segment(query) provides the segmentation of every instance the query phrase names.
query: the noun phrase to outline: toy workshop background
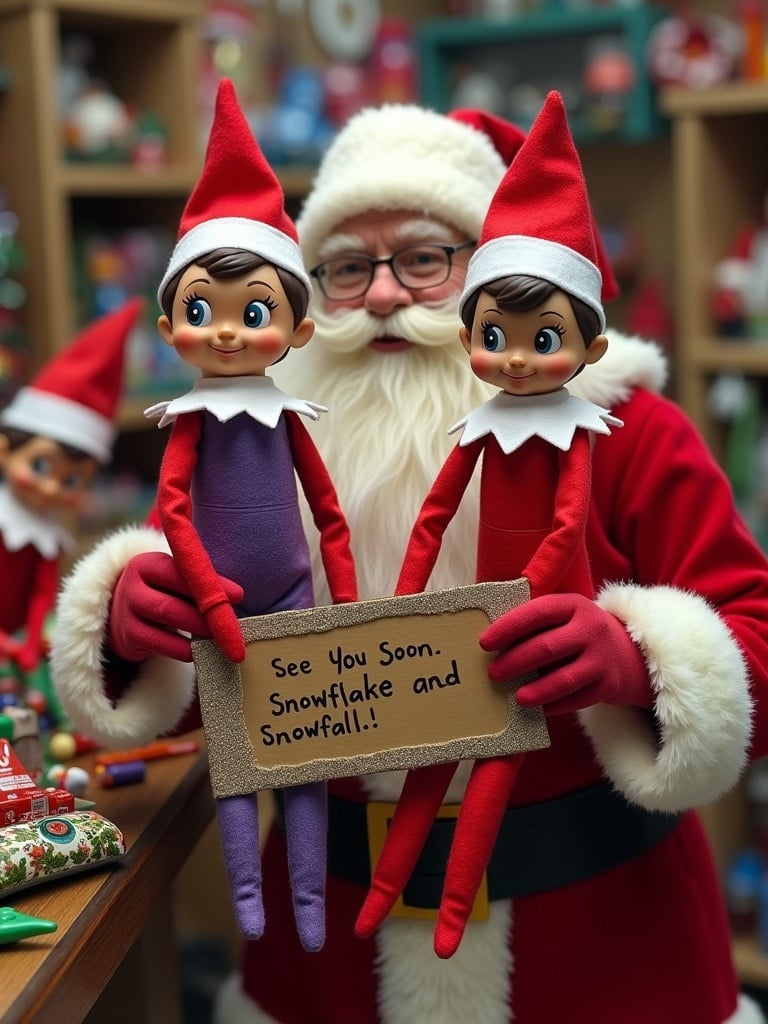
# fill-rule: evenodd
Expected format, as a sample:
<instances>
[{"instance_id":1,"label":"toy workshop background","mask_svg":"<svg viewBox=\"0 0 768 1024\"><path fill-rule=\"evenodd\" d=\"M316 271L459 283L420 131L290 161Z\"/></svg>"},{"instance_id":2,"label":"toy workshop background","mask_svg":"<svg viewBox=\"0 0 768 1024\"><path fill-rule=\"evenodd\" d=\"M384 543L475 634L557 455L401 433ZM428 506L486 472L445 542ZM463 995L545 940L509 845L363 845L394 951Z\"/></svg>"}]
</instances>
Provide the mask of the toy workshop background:
<instances>
[{"instance_id":1,"label":"toy workshop background","mask_svg":"<svg viewBox=\"0 0 768 1024\"><path fill-rule=\"evenodd\" d=\"M146 405L178 390L182 364L157 336L154 291L167 259L183 203L198 176L218 78L231 76L262 149L280 176L292 212L297 213L319 158L338 128L363 104L417 101L440 110L478 105L527 127L553 87L565 98L603 238L623 293L608 311L609 324L656 340L669 353L673 372L667 392L684 406L724 465L746 518L762 543L768 542L768 14L762 0L680 4L578 0L282 0L0 0L0 404L4 404L80 327L139 293L147 296L146 313L132 333L114 464L100 476L74 526L80 552L110 528L142 519L151 503L163 439L141 415ZM745 984L768 989L768 889L760 846L768 847L768 773L758 764L737 794L708 817L733 919L737 963ZM210 831L176 886L178 917L188 975L190 1022L232 964L238 948L215 838Z\"/></svg>"}]
</instances>

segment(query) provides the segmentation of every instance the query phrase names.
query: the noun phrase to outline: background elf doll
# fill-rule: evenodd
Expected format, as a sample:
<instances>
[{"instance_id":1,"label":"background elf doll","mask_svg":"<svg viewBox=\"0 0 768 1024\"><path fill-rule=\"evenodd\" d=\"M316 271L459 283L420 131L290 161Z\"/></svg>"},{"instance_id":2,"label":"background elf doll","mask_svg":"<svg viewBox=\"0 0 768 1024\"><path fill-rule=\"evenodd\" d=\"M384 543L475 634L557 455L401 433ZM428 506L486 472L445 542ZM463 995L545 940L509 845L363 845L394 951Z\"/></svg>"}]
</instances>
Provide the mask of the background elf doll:
<instances>
[{"instance_id":1,"label":"background elf doll","mask_svg":"<svg viewBox=\"0 0 768 1024\"><path fill-rule=\"evenodd\" d=\"M15 663L24 674L35 670L45 653L44 630L46 618L53 608L58 587L60 554L74 544L62 521L64 513L76 511L101 466L109 462L115 435L114 415L122 393L125 343L143 307L142 299L134 299L89 324L65 349L50 360L29 385L21 388L0 416L0 551L0 654Z\"/></svg>"},{"instance_id":2,"label":"background elf doll","mask_svg":"<svg viewBox=\"0 0 768 1024\"><path fill-rule=\"evenodd\" d=\"M157 322L163 340L203 374L188 394L147 410L148 415L162 414L159 426L174 422L160 472L158 512L174 558L221 651L233 661L243 661L245 648L238 617L313 606L314 602L310 557L301 519L295 475L299 478L320 535L325 569L334 603L358 599L348 531L330 477L299 415L316 419L323 407L283 394L265 374L265 369L310 340L315 324L305 317L310 291L293 224L285 212L281 187L256 144L229 80L221 81L202 175L183 212L178 241L157 293L164 313ZM324 782L291 787L283 792L289 868L298 935L308 951L320 949L324 943L327 801ZM254 793L217 798L217 815L226 868L239 928L247 938L260 938L264 928L257 803Z\"/></svg>"},{"instance_id":3,"label":"background elf doll","mask_svg":"<svg viewBox=\"0 0 768 1024\"><path fill-rule=\"evenodd\" d=\"M552 92L492 199L460 301L460 337L476 376L501 390L495 397L459 421L450 431L463 429L462 438L450 454L422 506L407 547L396 590L399 595L424 591L438 555L445 530L456 511L482 453L477 581L527 578L532 598L559 592L594 597L585 541L589 502L593 435L622 424L605 409L570 395L564 385L586 365L597 362L607 349L598 256L586 187L560 95ZM523 755L479 760L474 766L456 826L435 933L435 949L440 957L450 957L458 947L493 846ZM407 882L457 765L449 762L409 773L357 925L358 936L369 937L387 914ZM543 703L544 687L563 684L551 676L520 688L516 697L523 707ZM596 665L595 702L611 698L600 693L600 673Z\"/></svg>"}]
</instances>

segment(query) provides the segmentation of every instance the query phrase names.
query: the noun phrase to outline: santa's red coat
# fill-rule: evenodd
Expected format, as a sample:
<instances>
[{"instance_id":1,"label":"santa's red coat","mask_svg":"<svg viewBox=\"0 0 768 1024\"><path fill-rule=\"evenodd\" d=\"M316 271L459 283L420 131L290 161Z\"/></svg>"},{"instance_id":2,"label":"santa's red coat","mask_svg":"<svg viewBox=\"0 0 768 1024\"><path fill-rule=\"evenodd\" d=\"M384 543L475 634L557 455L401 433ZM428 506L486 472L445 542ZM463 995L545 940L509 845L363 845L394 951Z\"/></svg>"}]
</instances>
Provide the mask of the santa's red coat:
<instances>
[{"instance_id":1,"label":"santa's red coat","mask_svg":"<svg viewBox=\"0 0 768 1024\"><path fill-rule=\"evenodd\" d=\"M625 427L595 441L587 541L598 603L623 621L644 653L655 698L653 712L603 705L550 721L552 747L528 755L512 795L515 803L545 801L606 778L628 799L650 810L682 811L711 801L735 784L748 757L768 754L768 714L763 710L768 683L768 565L734 509L728 482L676 405L645 388L648 345L612 336L607 356L580 379L583 396L610 408ZM664 840L631 861L568 888L493 905L489 922L470 923L457 955L444 963L432 952L432 923L388 919L373 940L361 943L352 932L365 889L331 876L328 885L328 940L321 954L304 954L296 941L284 872L285 852L277 830L270 838L264 860L267 927L264 938L245 947L241 981L229 990L219 1021L277 1020L287 1024L460 1024L476 1020L488 1024L713 1024L758 1022L757 1010L740 1003L719 887L698 821L693 811ZM174 725L193 691L190 674L162 659L149 659L129 691L115 707L105 699L101 674L96 654L103 641L108 594L128 556L159 545L158 535L146 529L105 544L77 569L60 598L53 662L60 694L81 728L110 742L130 746ZM375 777L333 785L358 801L380 786Z\"/></svg>"}]
</instances>

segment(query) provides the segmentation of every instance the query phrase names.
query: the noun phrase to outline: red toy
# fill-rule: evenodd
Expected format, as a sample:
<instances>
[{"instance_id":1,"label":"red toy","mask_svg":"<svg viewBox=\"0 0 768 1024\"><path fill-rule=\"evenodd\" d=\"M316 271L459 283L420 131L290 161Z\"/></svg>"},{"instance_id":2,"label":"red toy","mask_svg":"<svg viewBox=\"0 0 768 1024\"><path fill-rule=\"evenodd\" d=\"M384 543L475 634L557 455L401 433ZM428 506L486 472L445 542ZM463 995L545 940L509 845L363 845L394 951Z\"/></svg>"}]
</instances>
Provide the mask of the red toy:
<instances>
[{"instance_id":1,"label":"red toy","mask_svg":"<svg viewBox=\"0 0 768 1024\"><path fill-rule=\"evenodd\" d=\"M560 94L552 92L492 200L475 253L470 261L460 307L464 327L459 332L475 375L501 390L494 398L459 421L452 430L463 429L462 439L450 454L423 505L411 535L396 590L399 595L424 591L438 556L444 531L455 513L482 454L482 466L477 581L527 578L532 598L559 592L594 597L584 538L590 493L592 433L606 434L622 423L602 408L569 395L565 386L585 365L599 361L607 347L601 296L602 282L588 196ZM490 855L523 755L477 761L468 786L451 849L435 936L435 951L444 958L456 952ZM453 763L410 771L356 929L363 937L371 934L388 912L408 880L457 766ZM536 703L525 699L525 687L518 696L521 704Z\"/></svg>"},{"instance_id":2,"label":"red toy","mask_svg":"<svg viewBox=\"0 0 768 1024\"><path fill-rule=\"evenodd\" d=\"M62 513L77 509L99 468L109 461L115 434L114 416L122 390L125 342L144 304L134 298L119 309L91 323L66 349L49 361L31 383L19 391L0 416L0 467L5 481L0 486L0 563L4 580L13 582L0 591L0 655L13 659L24 672L37 666L43 651L43 625L53 607L57 591L59 555L73 543L62 523ZM22 629L26 632L21 642L12 635Z\"/></svg>"}]
</instances>

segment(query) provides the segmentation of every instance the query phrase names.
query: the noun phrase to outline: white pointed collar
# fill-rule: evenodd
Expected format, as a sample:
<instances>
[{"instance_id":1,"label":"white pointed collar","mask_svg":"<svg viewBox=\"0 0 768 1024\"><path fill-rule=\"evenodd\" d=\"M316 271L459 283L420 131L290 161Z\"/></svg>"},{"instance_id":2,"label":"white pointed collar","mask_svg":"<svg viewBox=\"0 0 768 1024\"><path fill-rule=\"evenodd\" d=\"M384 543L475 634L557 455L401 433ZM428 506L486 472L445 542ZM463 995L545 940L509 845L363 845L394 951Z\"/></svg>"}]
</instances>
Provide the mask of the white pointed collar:
<instances>
[{"instance_id":1,"label":"white pointed collar","mask_svg":"<svg viewBox=\"0 0 768 1024\"><path fill-rule=\"evenodd\" d=\"M195 381L192 390L175 399L158 403L145 410L144 415L148 418L161 417L157 427L162 428L181 414L197 411L208 411L223 423L243 412L267 427L275 428L283 411L290 410L315 420L319 418L319 413L328 411L326 407L287 395L279 389L270 377L250 375L226 377L201 377Z\"/></svg>"},{"instance_id":2,"label":"white pointed collar","mask_svg":"<svg viewBox=\"0 0 768 1024\"><path fill-rule=\"evenodd\" d=\"M62 551L74 548L74 539L62 525L57 516L46 516L35 512L18 501L6 484L0 484L0 532L5 548L11 552L15 552L30 544L45 558L50 559L58 557ZM13 587L13 579L7 579L5 584Z\"/></svg>"},{"instance_id":3,"label":"white pointed collar","mask_svg":"<svg viewBox=\"0 0 768 1024\"><path fill-rule=\"evenodd\" d=\"M463 428L460 446L467 446L479 438L489 434L493 435L504 453L510 454L532 437L538 436L564 451L569 449L577 427L603 434L610 434L610 426L620 427L624 422L610 414L609 410L571 395L565 387L557 391L545 394L518 396L500 392L492 399L472 411L450 428L449 434Z\"/></svg>"}]
</instances>

